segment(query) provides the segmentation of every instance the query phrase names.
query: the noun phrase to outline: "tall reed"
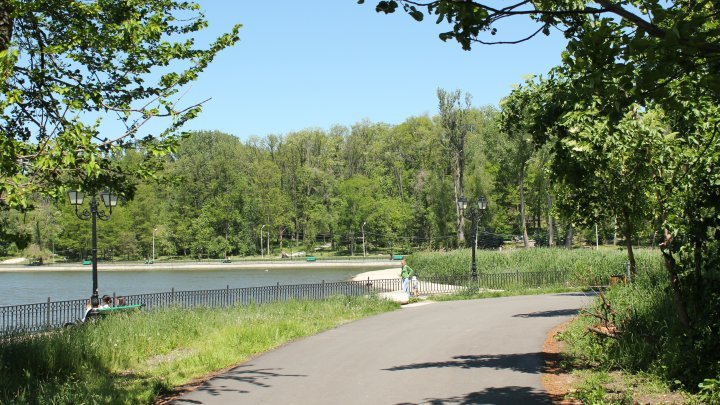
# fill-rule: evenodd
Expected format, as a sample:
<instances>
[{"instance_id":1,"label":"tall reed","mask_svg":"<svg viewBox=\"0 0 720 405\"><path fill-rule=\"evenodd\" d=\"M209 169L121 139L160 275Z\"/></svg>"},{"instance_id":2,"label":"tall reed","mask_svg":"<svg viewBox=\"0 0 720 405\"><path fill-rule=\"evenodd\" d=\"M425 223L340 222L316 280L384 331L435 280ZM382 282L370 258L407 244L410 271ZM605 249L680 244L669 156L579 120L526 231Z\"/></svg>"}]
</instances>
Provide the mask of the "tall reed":
<instances>
[{"instance_id":1,"label":"tall reed","mask_svg":"<svg viewBox=\"0 0 720 405\"><path fill-rule=\"evenodd\" d=\"M477 250L476 255L477 271L481 273L552 272L558 271L567 272L571 281L587 284L595 280L606 280L612 275L624 273L627 258L624 250L605 250L545 248L535 248L500 251ZM471 249L462 249L448 252L417 252L408 258L409 263L420 277L453 277L468 276L471 271ZM635 253L639 269L661 265L661 257L658 250L639 249Z\"/></svg>"}]
</instances>

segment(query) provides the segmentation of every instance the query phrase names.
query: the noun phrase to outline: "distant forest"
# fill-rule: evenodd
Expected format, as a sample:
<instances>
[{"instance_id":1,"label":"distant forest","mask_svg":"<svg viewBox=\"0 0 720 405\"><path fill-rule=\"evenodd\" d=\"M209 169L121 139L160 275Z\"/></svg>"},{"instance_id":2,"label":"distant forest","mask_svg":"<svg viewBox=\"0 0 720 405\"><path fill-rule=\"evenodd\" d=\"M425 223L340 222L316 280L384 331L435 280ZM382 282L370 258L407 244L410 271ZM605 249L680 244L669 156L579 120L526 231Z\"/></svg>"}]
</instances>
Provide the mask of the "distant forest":
<instances>
[{"instance_id":1,"label":"distant forest","mask_svg":"<svg viewBox=\"0 0 720 405\"><path fill-rule=\"evenodd\" d=\"M584 241L595 242L595 229L576 229L553 208L554 192L548 177L549 148L533 146L529 134L507 134L500 129L500 110L490 106L473 108L469 94L438 90L439 115L412 117L397 125L362 121L349 127L335 126L329 129L306 129L282 135L255 137L242 141L233 135L214 131L196 131L184 139L152 181L138 182L134 199L122 201L113 211L109 221L98 221L99 257L119 259L142 259L151 255L154 234L156 256L184 256L200 258L259 255L262 230L263 250L278 255L282 251L312 250L321 246L345 254L362 255L363 234L369 253L409 252L415 249L445 249L468 245L473 234L471 209L461 212L456 202L464 195L470 208L482 196L488 200L488 208L478 214L479 247L495 247L508 240L546 246ZM27 257L47 257L53 252L73 260L89 255L90 222L77 219L66 198L56 200L38 199L32 212L1 211L3 228L19 242L0 244L0 255L12 255L24 250ZM599 222L598 237L606 242L615 238L615 221ZM130 163L138 159L143 150L129 149L119 158ZM648 244L653 231L647 231Z\"/></svg>"}]
</instances>

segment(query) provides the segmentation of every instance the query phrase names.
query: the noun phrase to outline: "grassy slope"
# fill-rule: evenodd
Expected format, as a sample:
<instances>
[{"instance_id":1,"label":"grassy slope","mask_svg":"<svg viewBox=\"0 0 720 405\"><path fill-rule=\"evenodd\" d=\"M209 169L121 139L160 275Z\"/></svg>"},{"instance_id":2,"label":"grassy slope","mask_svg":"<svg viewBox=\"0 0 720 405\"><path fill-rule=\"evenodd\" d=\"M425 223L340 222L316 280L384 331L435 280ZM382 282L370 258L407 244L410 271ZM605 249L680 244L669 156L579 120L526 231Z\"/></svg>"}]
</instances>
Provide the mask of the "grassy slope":
<instances>
[{"instance_id":1,"label":"grassy slope","mask_svg":"<svg viewBox=\"0 0 720 405\"><path fill-rule=\"evenodd\" d=\"M0 403L151 403L156 397L192 380L217 370L223 369L295 339L315 334L353 320L398 308L397 304L374 299L338 297L327 301L295 301L259 306L239 307L223 310L200 309L191 311L177 309L116 316L91 325L85 325L15 342L0 343Z\"/></svg>"}]
</instances>

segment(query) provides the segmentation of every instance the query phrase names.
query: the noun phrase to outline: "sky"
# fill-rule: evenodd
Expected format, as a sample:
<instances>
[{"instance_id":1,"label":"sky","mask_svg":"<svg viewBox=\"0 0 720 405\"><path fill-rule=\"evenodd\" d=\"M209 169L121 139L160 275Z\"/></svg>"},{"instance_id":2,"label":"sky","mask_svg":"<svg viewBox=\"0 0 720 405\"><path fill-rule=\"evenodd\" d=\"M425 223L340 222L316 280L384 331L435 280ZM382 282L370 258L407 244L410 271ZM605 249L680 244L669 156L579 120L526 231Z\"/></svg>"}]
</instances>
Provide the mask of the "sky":
<instances>
[{"instance_id":1,"label":"sky","mask_svg":"<svg viewBox=\"0 0 720 405\"><path fill-rule=\"evenodd\" d=\"M420 24L401 11L390 16L374 12L377 1L369 0L362 6L356 0L252 1L197 0L211 25L197 42L208 42L236 24L242 24L239 41L234 47L224 50L193 85L182 100L188 104L211 98L204 106L202 114L184 128L194 130L218 130L246 139L252 136L282 135L308 128L328 129L334 125L350 126L363 120L398 124L413 116L437 114L437 89L459 90L472 94L474 106L495 105L529 74L543 74L558 63L566 41L558 31L548 37L541 35L521 45L475 45L472 51L464 51L457 42L442 42L437 35L444 30L431 16ZM513 39L527 35L537 28L521 17L499 28L497 39Z\"/></svg>"}]
</instances>

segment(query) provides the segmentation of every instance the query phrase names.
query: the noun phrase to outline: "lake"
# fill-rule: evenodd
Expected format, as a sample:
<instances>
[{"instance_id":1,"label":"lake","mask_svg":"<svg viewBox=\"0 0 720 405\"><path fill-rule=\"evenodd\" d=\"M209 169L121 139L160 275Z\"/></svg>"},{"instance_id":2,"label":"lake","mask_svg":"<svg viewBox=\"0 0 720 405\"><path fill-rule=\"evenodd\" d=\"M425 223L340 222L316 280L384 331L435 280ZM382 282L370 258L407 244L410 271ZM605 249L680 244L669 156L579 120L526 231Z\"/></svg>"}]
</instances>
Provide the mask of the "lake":
<instances>
[{"instance_id":1,"label":"lake","mask_svg":"<svg viewBox=\"0 0 720 405\"><path fill-rule=\"evenodd\" d=\"M151 270L98 271L99 295L126 295L159 292L193 290L252 287L274 285L278 282L282 285L345 281L362 272L377 270L377 266L362 267L273 268L263 269L255 269ZM0 272L0 306L46 302L49 297L54 301L89 298L92 292L92 280L91 271L49 271L35 270L31 272Z\"/></svg>"}]
</instances>

